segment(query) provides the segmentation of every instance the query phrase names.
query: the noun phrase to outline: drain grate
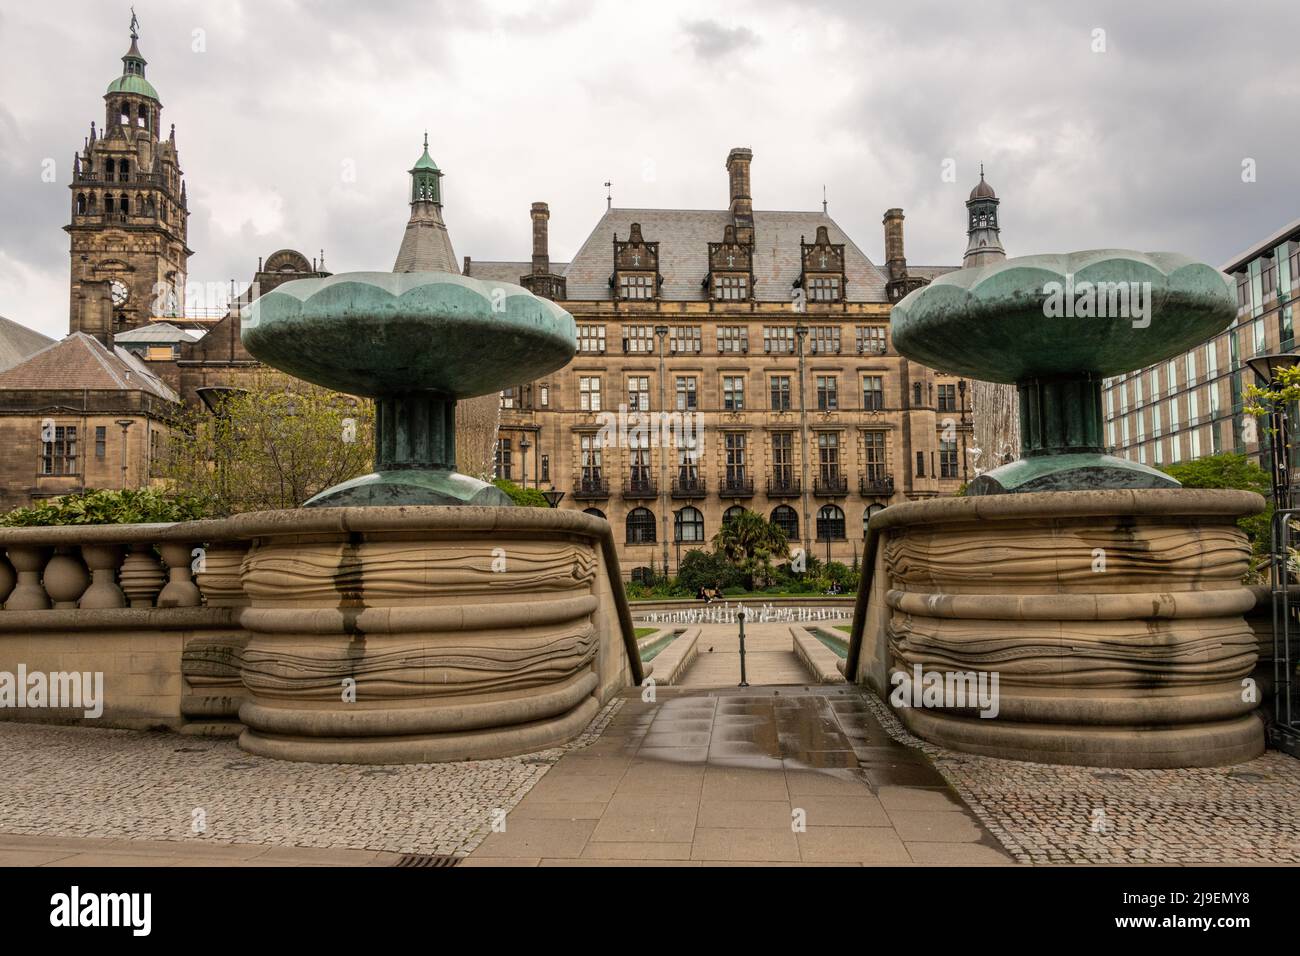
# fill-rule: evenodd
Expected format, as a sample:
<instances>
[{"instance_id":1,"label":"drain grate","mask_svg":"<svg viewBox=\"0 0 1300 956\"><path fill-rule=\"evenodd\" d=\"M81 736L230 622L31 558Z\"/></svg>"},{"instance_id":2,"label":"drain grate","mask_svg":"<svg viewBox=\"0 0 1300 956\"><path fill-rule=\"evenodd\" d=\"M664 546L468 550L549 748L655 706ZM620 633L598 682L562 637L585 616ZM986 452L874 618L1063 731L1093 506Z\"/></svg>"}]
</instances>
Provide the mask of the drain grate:
<instances>
[{"instance_id":1,"label":"drain grate","mask_svg":"<svg viewBox=\"0 0 1300 956\"><path fill-rule=\"evenodd\" d=\"M415 854L404 854L394 866L401 868L443 868L457 866L461 861L462 857L443 855Z\"/></svg>"}]
</instances>

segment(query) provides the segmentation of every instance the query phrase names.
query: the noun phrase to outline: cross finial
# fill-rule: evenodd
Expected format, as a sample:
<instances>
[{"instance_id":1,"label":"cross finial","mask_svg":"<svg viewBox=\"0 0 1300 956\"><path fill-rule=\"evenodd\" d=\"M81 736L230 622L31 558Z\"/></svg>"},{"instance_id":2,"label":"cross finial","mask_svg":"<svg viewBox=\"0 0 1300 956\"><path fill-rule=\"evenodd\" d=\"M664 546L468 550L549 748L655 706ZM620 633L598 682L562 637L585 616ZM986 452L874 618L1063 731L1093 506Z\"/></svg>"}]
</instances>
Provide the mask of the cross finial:
<instances>
[{"instance_id":1,"label":"cross finial","mask_svg":"<svg viewBox=\"0 0 1300 956\"><path fill-rule=\"evenodd\" d=\"M427 128L424 132L424 148L427 152L428 146L428 135Z\"/></svg>"},{"instance_id":2,"label":"cross finial","mask_svg":"<svg viewBox=\"0 0 1300 956\"><path fill-rule=\"evenodd\" d=\"M982 162L980 165L980 173L981 181L983 181L984 177L984 167Z\"/></svg>"},{"instance_id":3,"label":"cross finial","mask_svg":"<svg viewBox=\"0 0 1300 956\"><path fill-rule=\"evenodd\" d=\"M612 208L612 182L607 180L604 184L607 189L607 211Z\"/></svg>"},{"instance_id":4,"label":"cross finial","mask_svg":"<svg viewBox=\"0 0 1300 956\"><path fill-rule=\"evenodd\" d=\"M130 35L133 40L138 38L138 32L139 24L137 16L132 5L131 9Z\"/></svg>"}]
</instances>

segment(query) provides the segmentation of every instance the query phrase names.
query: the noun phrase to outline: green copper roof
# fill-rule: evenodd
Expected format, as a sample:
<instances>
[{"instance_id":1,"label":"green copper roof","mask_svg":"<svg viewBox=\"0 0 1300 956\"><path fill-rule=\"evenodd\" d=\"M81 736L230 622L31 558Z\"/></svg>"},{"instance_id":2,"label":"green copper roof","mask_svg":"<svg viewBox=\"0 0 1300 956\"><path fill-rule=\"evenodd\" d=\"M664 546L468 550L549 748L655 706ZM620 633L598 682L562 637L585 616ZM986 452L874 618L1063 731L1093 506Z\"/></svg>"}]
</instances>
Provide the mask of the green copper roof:
<instances>
[{"instance_id":1,"label":"green copper roof","mask_svg":"<svg viewBox=\"0 0 1300 956\"><path fill-rule=\"evenodd\" d=\"M420 158L413 167L413 170L426 170L438 171L438 168L430 156L426 145L425 150Z\"/></svg>"},{"instance_id":2,"label":"green copper roof","mask_svg":"<svg viewBox=\"0 0 1300 956\"><path fill-rule=\"evenodd\" d=\"M137 75L124 75L111 82L106 90L106 94L123 93L142 95L156 100L160 99L154 87L144 77Z\"/></svg>"},{"instance_id":3,"label":"green copper roof","mask_svg":"<svg viewBox=\"0 0 1300 956\"><path fill-rule=\"evenodd\" d=\"M424 139L424 148L422 156L417 161L411 171L412 172L423 170L439 171L428 150L428 137L426 131Z\"/></svg>"}]
</instances>

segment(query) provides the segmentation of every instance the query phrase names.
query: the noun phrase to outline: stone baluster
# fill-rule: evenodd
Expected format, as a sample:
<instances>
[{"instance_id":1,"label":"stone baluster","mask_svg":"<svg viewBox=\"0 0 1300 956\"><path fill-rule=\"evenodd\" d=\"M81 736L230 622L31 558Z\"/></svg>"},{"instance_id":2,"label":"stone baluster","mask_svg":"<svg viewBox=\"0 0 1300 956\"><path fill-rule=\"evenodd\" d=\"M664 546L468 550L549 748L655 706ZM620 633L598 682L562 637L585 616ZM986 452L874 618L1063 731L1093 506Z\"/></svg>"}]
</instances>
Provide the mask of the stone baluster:
<instances>
[{"instance_id":1,"label":"stone baluster","mask_svg":"<svg viewBox=\"0 0 1300 956\"><path fill-rule=\"evenodd\" d=\"M69 548L59 547L44 568L43 582L46 592L53 603L54 609L75 609L79 599L86 590L90 582L90 575L79 557L69 552Z\"/></svg>"},{"instance_id":2,"label":"stone baluster","mask_svg":"<svg viewBox=\"0 0 1300 956\"><path fill-rule=\"evenodd\" d=\"M51 608L50 600L41 582L41 573L50 554L48 547L26 545L24 546L9 546L8 557L16 572L17 578L16 586L8 597L5 606L7 610L33 610Z\"/></svg>"},{"instance_id":3,"label":"stone baluster","mask_svg":"<svg viewBox=\"0 0 1300 956\"><path fill-rule=\"evenodd\" d=\"M6 600L14 588L17 580L16 573L9 561L0 552L0 607L3 607Z\"/></svg>"},{"instance_id":4,"label":"stone baluster","mask_svg":"<svg viewBox=\"0 0 1300 956\"><path fill-rule=\"evenodd\" d=\"M153 553L153 545L146 542L135 542L130 547L130 552L122 565L120 574L121 588L128 599L131 607L153 607L156 598L164 583L166 576L162 565Z\"/></svg>"},{"instance_id":5,"label":"stone baluster","mask_svg":"<svg viewBox=\"0 0 1300 956\"><path fill-rule=\"evenodd\" d=\"M202 566L205 559L202 553L196 557L192 552L199 549L191 543L170 541L162 543L159 547L163 560L168 567L168 581L159 594L157 600L157 607L189 607L200 606L202 602L201 592L192 579L192 565Z\"/></svg>"},{"instance_id":6,"label":"stone baluster","mask_svg":"<svg viewBox=\"0 0 1300 956\"><path fill-rule=\"evenodd\" d=\"M126 596L117 583L117 571L122 562L123 550L121 545L112 544L82 545L80 554L90 572L91 584L82 595L77 605L82 609L106 609L127 607Z\"/></svg>"}]
</instances>

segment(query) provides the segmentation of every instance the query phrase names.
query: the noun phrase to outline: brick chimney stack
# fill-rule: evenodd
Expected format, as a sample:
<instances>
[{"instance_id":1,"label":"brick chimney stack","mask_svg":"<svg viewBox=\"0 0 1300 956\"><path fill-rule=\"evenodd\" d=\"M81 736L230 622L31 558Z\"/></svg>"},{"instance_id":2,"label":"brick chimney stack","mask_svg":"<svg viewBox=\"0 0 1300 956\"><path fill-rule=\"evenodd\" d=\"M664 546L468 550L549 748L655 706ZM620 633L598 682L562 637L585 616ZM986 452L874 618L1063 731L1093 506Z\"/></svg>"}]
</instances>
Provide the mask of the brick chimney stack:
<instances>
[{"instance_id":1,"label":"brick chimney stack","mask_svg":"<svg viewBox=\"0 0 1300 956\"><path fill-rule=\"evenodd\" d=\"M902 208L891 208L886 211L883 220L885 239L885 255L888 278L892 281L898 281L907 278L907 264L904 249L904 237L903 228L904 214Z\"/></svg>"},{"instance_id":2,"label":"brick chimney stack","mask_svg":"<svg viewBox=\"0 0 1300 956\"><path fill-rule=\"evenodd\" d=\"M753 154L751 149L740 147L731 150L725 163L729 178L729 210L736 228L737 240L743 243L753 243L754 230L750 170Z\"/></svg>"},{"instance_id":3,"label":"brick chimney stack","mask_svg":"<svg viewBox=\"0 0 1300 956\"><path fill-rule=\"evenodd\" d=\"M536 275L545 275L551 272L549 257L548 234L549 206L544 202L534 202L531 207L532 229L532 272Z\"/></svg>"}]
</instances>

